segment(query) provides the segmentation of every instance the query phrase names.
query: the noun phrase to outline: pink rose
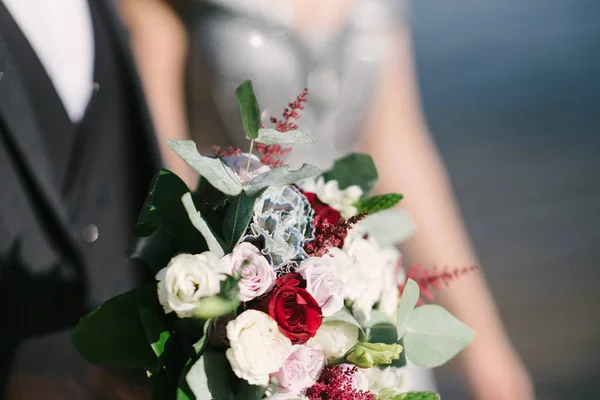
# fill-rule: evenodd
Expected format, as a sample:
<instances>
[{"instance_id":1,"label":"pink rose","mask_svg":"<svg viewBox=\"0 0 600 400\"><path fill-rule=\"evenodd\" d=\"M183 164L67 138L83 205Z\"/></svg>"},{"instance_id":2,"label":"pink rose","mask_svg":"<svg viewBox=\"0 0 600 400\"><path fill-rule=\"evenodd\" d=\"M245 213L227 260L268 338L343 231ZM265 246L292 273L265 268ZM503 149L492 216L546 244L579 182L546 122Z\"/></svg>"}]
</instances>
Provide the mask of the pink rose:
<instances>
[{"instance_id":1,"label":"pink rose","mask_svg":"<svg viewBox=\"0 0 600 400\"><path fill-rule=\"evenodd\" d=\"M313 296L321 308L324 317L331 316L341 309L344 304L343 291L342 283L338 277L337 270L334 261L330 255L326 255L322 257L311 257L302 262L298 270L307 283L306 290Z\"/></svg>"},{"instance_id":2,"label":"pink rose","mask_svg":"<svg viewBox=\"0 0 600 400\"><path fill-rule=\"evenodd\" d=\"M224 157L223 160L238 176L242 182L248 182L257 176L270 170L269 167L261 163L259 158L254 155L250 155L250 162L248 166L248 153L242 153L242 154L235 156Z\"/></svg>"},{"instance_id":3,"label":"pink rose","mask_svg":"<svg viewBox=\"0 0 600 400\"><path fill-rule=\"evenodd\" d=\"M267 260L255 246L250 243L244 242L236 246L231 253L222 258L230 270L232 275L238 274L242 277L239 282L239 287L240 291L238 297L241 301L246 302L251 300L270 291L275 286L276 276L274 270Z\"/></svg>"},{"instance_id":4,"label":"pink rose","mask_svg":"<svg viewBox=\"0 0 600 400\"><path fill-rule=\"evenodd\" d=\"M279 371L272 375L277 379L279 385L279 389L277 393L277 398L297 398L303 395L306 389L316 382L326 362L325 357L318 347L314 347L307 344L301 345L294 345L290 354Z\"/></svg>"}]
</instances>

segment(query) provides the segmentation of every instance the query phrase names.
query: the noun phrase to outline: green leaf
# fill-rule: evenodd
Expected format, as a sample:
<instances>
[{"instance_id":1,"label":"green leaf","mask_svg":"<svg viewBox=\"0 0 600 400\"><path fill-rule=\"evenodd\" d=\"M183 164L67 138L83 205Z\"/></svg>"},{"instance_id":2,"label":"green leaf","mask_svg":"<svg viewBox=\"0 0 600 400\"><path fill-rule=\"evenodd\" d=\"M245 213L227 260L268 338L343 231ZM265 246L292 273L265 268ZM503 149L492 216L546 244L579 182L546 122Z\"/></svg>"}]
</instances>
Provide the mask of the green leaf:
<instances>
[{"instance_id":1,"label":"green leaf","mask_svg":"<svg viewBox=\"0 0 600 400\"><path fill-rule=\"evenodd\" d=\"M285 165L273 169L256 177L249 181L244 190L249 195L257 194L261 190L273 186L283 186L294 183L307 178L317 175L321 172L317 167L308 164L304 164L301 168L294 170L293 171L291 166Z\"/></svg>"},{"instance_id":2,"label":"green leaf","mask_svg":"<svg viewBox=\"0 0 600 400\"><path fill-rule=\"evenodd\" d=\"M296 130L292 130L285 132L280 132L274 129L266 128L258 130L258 136L254 141L267 145L271 145L276 144L283 145L304 144L308 144L316 142L317 138L311 134L301 132Z\"/></svg>"},{"instance_id":3,"label":"green leaf","mask_svg":"<svg viewBox=\"0 0 600 400\"><path fill-rule=\"evenodd\" d=\"M186 377L194 364L194 359L189 359L186 363L179 377L177 390L176 395L176 400L196 400L196 397L188 384ZM202 398L198 398L198 400L202 400Z\"/></svg>"},{"instance_id":4,"label":"green leaf","mask_svg":"<svg viewBox=\"0 0 600 400\"><path fill-rule=\"evenodd\" d=\"M188 192L182 196L181 201L188 215L188 217L192 224L202 236L206 242L210 251L216 254L220 257L224 256L223 243L222 239L218 238L208 225L194 205L191 193Z\"/></svg>"},{"instance_id":5,"label":"green leaf","mask_svg":"<svg viewBox=\"0 0 600 400\"><path fill-rule=\"evenodd\" d=\"M248 139L253 140L257 138L260 126L261 125L260 110L253 88L252 84L250 80L246 80L237 88L235 92L241 113L242 121L245 132Z\"/></svg>"},{"instance_id":6,"label":"green leaf","mask_svg":"<svg viewBox=\"0 0 600 400\"><path fill-rule=\"evenodd\" d=\"M155 301L156 291L155 285L146 285L112 298L95 310L82 317L77 325L71 333L71 340L83 357L92 364L106 367L142 369L151 370L155 368L157 363L157 358L153 350L146 340L146 336L140 316L140 307Z\"/></svg>"},{"instance_id":7,"label":"green leaf","mask_svg":"<svg viewBox=\"0 0 600 400\"><path fill-rule=\"evenodd\" d=\"M409 214L403 210L395 208L396 209L389 209L370 215L361 221L361 225L368 234L376 239L382 247L392 246L401 243L411 236L415 229L415 225Z\"/></svg>"},{"instance_id":8,"label":"green leaf","mask_svg":"<svg viewBox=\"0 0 600 400\"><path fill-rule=\"evenodd\" d=\"M186 380L189 387L194 394L196 399L232 400L234 397L231 387L232 374L224 352L206 351L191 367L186 376Z\"/></svg>"},{"instance_id":9,"label":"green leaf","mask_svg":"<svg viewBox=\"0 0 600 400\"><path fill-rule=\"evenodd\" d=\"M447 362L473 341L475 333L473 329L462 323L441 306L435 305L424 305L413 310L404 339L407 357L410 361L419 366L427 368L437 367Z\"/></svg>"},{"instance_id":10,"label":"green leaf","mask_svg":"<svg viewBox=\"0 0 600 400\"><path fill-rule=\"evenodd\" d=\"M252 220L254 206L257 198L261 192L252 195L242 192L232 203L228 208L223 223L223 231L225 239L225 243L227 251L230 252L240 240L243 236Z\"/></svg>"},{"instance_id":11,"label":"green leaf","mask_svg":"<svg viewBox=\"0 0 600 400\"><path fill-rule=\"evenodd\" d=\"M413 279L408 279L405 286L401 297L397 315L397 320L396 324L399 337L403 337L407 329L410 317L417 303L420 296L420 290L418 285Z\"/></svg>"},{"instance_id":12,"label":"green leaf","mask_svg":"<svg viewBox=\"0 0 600 400\"><path fill-rule=\"evenodd\" d=\"M409 392L390 397L388 397L387 400L440 400L440 396L433 392Z\"/></svg>"},{"instance_id":13,"label":"green leaf","mask_svg":"<svg viewBox=\"0 0 600 400\"><path fill-rule=\"evenodd\" d=\"M363 192L364 197L371 191L378 181L378 174L375 165L371 156L364 154L356 153L352 153L335 161L333 168L323 174L325 181L333 180L337 180L340 189L345 189L350 186L355 185L359 186Z\"/></svg>"},{"instance_id":14,"label":"green leaf","mask_svg":"<svg viewBox=\"0 0 600 400\"><path fill-rule=\"evenodd\" d=\"M171 332L163 320L164 316L164 312L158 303L157 305L140 307L140 315L143 326L148 342L158 358L168 379L175 383L181 366L177 357L179 353L180 346L176 339Z\"/></svg>"},{"instance_id":15,"label":"green leaf","mask_svg":"<svg viewBox=\"0 0 600 400\"><path fill-rule=\"evenodd\" d=\"M169 234L162 228L159 228L149 236L145 237L137 237L134 244L129 252L129 258L140 260L150 266L154 272L158 272L161 269L166 266L172 257L176 252L176 241L174 237Z\"/></svg>"},{"instance_id":16,"label":"green leaf","mask_svg":"<svg viewBox=\"0 0 600 400\"><path fill-rule=\"evenodd\" d=\"M165 370L161 369L156 373L148 373L148 378L151 383L152 387L152 400L160 400L169 399L173 397L174 388L171 384Z\"/></svg>"},{"instance_id":17,"label":"green leaf","mask_svg":"<svg viewBox=\"0 0 600 400\"><path fill-rule=\"evenodd\" d=\"M367 329L367 334L370 343L374 343L397 344L398 336L396 326L390 318L385 314L377 310L372 310Z\"/></svg>"},{"instance_id":18,"label":"green leaf","mask_svg":"<svg viewBox=\"0 0 600 400\"><path fill-rule=\"evenodd\" d=\"M150 239L151 244L157 246L149 251L144 245L145 256L160 256L162 262L167 253L158 248L163 244L168 242L167 238L168 234L175 239L173 248L169 252L168 257L172 256L174 252L181 252L198 253L206 249L206 244L202 236L191 223L186 210L181 201L182 195L190 193L184 182L176 175L169 171L163 169L155 176L145 203L139 216L134 232L138 236L147 237L161 229L165 233L160 233Z\"/></svg>"},{"instance_id":19,"label":"green leaf","mask_svg":"<svg viewBox=\"0 0 600 400\"><path fill-rule=\"evenodd\" d=\"M159 315L157 315L157 311L155 307L146 306L139 309L140 316L144 330L149 343L158 358L160 358L164 351L167 340L171 337L171 335L167 327L161 319Z\"/></svg>"},{"instance_id":20,"label":"green leaf","mask_svg":"<svg viewBox=\"0 0 600 400\"><path fill-rule=\"evenodd\" d=\"M403 197L401 194L392 193L388 194L377 196L360 200L359 202L355 204L358 213L366 213L371 214L388 209L396 205Z\"/></svg>"},{"instance_id":21,"label":"green leaf","mask_svg":"<svg viewBox=\"0 0 600 400\"><path fill-rule=\"evenodd\" d=\"M263 399L267 388L262 386L251 385L246 381L242 379L239 386L236 394L234 400L259 400Z\"/></svg>"},{"instance_id":22,"label":"green leaf","mask_svg":"<svg viewBox=\"0 0 600 400\"><path fill-rule=\"evenodd\" d=\"M190 140L169 140L168 143L170 147L174 152L203 177L214 187L223 193L230 196L237 196L242 190L242 185L240 179L231 168L226 165L221 159L201 156L198 152L195 143Z\"/></svg>"},{"instance_id":23,"label":"green leaf","mask_svg":"<svg viewBox=\"0 0 600 400\"><path fill-rule=\"evenodd\" d=\"M201 338L195 343L194 342L193 347L195 351L197 356L201 356L206 349L206 347L208 343L208 336L209 328L213 320L209 319L204 322L203 329L203 334Z\"/></svg>"}]
</instances>

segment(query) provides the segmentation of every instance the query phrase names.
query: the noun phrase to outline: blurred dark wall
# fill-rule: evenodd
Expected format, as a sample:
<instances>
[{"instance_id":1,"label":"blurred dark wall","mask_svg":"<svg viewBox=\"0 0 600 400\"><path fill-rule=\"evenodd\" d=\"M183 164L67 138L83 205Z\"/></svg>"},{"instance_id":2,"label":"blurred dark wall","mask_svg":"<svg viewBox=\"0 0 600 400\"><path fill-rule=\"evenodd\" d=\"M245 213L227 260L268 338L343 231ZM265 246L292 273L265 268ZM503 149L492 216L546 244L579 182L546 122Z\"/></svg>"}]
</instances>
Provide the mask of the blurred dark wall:
<instances>
[{"instance_id":1,"label":"blurred dark wall","mask_svg":"<svg viewBox=\"0 0 600 400\"><path fill-rule=\"evenodd\" d=\"M583 399L600 398L600 0L504 0L500 1L458 0L446 1L414 0L411 12L416 58L424 105L429 124L448 166L462 211L509 332L535 378L539 399ZM457 376L444 368L438 375L444 400L465 398Z\"/></svg>"}]
</instances>

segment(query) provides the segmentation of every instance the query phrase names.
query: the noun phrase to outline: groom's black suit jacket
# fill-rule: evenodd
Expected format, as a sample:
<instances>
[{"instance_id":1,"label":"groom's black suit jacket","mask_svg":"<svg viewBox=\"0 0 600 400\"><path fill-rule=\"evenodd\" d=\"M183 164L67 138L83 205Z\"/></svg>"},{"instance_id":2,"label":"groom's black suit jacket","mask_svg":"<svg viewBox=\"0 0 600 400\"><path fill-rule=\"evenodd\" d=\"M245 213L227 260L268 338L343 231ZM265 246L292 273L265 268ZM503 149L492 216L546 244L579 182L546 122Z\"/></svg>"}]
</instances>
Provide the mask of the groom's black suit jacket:
<instances>
[{"instance_id":1,"label":"groom's black suit jacket","mask_svg":"<svg viewBox=\"0 0 600 400\"><path fill-rule=\"evenodd\" d=\"M95 36L95 70L96 90L83 120L77 124L72 124L42 65L6 9L0 1L0 397L12 360L29 339L54 332L67 330L74 325L82 314L106 299L135 285L141 276L131 273L131 267L125 265L125 252L136 212L141 206L152 175L160 164L152 125L127 41L127 35L110 0L90 0ZM66 351L58 345L35 357L64 359ZM40 359L40 366L51 361ZM34 356L29 362L38 365Z\"/></svg>"}]
</instances>

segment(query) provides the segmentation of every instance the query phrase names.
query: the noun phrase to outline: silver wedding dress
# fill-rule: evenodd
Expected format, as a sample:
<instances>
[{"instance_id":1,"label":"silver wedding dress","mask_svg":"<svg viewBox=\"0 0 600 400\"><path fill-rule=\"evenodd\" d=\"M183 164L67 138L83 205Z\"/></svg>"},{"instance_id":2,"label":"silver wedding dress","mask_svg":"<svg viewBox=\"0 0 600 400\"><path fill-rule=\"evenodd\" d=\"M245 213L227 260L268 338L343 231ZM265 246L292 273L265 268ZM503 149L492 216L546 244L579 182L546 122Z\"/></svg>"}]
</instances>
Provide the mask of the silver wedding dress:
<instances>
[{"instance_id":1,"label":"silver wedding dress","mask_svg":"<svg viewBox=\"0 0 600 400\"><path fill-rule=\"evenodd\" d=\"M181 14L191 30L190 59L188 67L188 106L192 136L204 153L214 144L240 146L244 151L248 143L244 136L234 91L243 80L251 78L263 115L263 122L267 125L270 116L280 117L284 107L306 87L309 91L308 101L299 123L300 130L312 133L318 137L318 143L294 147L286 163L296 165L305 162L322 167L328 167L335 158L348 153L355 145L358 133L362 129L376 88L383 61L391 41L393 25L402 21L404 0L354 0L345 25L333 31L323 32L308 29L298 30L291 24L294 19L291 0L212 0L187 2ZM431 371L409 366L407 370L407 389L414 390L434 389Z\"/></svg>"}]
</instances>

